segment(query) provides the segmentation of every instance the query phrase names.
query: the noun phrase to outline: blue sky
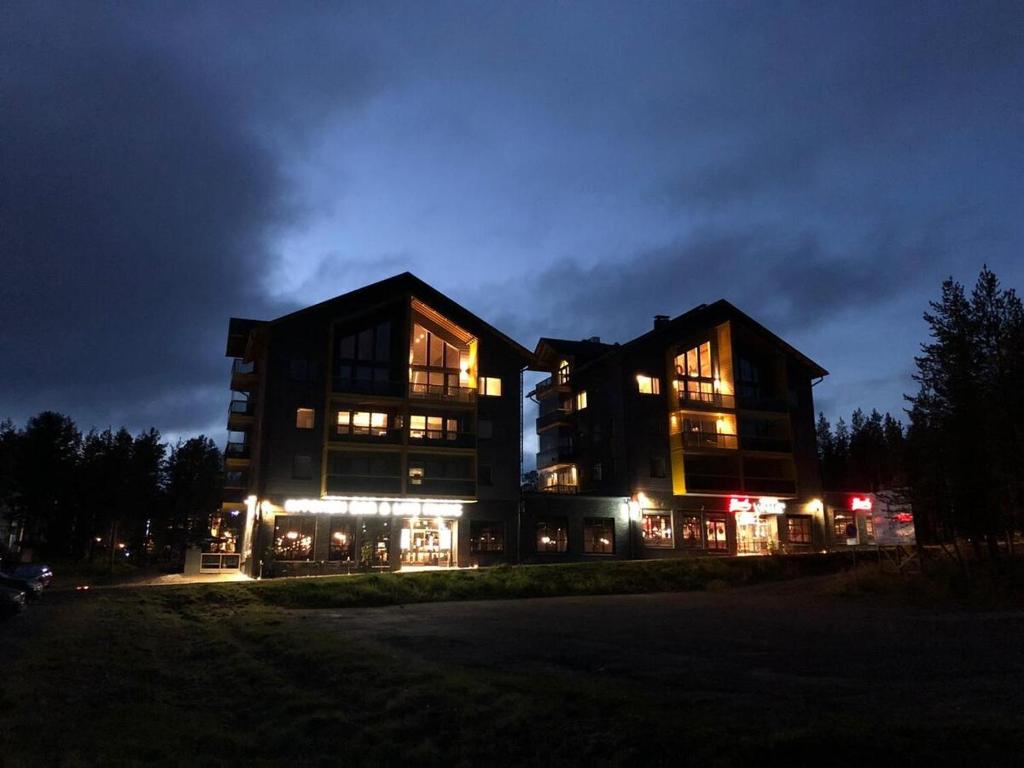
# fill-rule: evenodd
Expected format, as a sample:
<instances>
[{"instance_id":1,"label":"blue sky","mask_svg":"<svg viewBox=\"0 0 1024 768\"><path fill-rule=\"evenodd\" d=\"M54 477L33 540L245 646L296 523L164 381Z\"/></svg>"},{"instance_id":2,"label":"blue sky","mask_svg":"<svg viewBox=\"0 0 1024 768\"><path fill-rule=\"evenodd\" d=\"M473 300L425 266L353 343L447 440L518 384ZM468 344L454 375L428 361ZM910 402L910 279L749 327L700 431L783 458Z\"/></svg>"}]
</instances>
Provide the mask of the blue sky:
<instances>
[{"instance_id":1,"label":"blue sky","mask_svg":"<svg viewBox=\"0 0 1024 768\"><path fill-rule=\"evenodd\" d=\"M832 372L815 391L818 406L833 418L859 407L898 411L925 328L920 316L946 276L970 283L985 262L1011 287L1024 283L1023 5L1011 3L224 3L47 4L14 2L0 8L0 332L0 414L21 421L44 407L67 411L83 426L156 427L172 437L203 431L222 439L228 395L224 339L229 315L272 317L408 268L531 347L540 334L624 340L647 329L654 313L674 314L721 297L730 299Z\"/></svg>"}]
</instances>

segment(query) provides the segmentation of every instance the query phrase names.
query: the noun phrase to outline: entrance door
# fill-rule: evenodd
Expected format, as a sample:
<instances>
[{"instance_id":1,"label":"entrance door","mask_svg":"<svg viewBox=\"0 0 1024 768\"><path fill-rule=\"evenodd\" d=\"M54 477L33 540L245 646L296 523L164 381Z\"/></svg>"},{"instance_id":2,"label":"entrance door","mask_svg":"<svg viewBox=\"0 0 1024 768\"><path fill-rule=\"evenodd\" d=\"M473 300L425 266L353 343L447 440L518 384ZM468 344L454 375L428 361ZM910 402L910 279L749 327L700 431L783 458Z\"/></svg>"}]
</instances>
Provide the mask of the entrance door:
<instances>
[{"instance_id":1,"label":"entrance door","mask_svg":"<svg viewBox=\"0 0 1024 768\"><path fill-rule=\"evenodd\" d=\"M768 554L777 550L778 540L777 517L773 515L758 515L750 513L739 513L736 518L737 524L737 554Z\"/></svg>"},{"instance_id":2,"label":"entrance door","mask_svg":"<svg viewBox=\"0 0 1024 768\"><path fill-rule=\"evenodd\" d=\"M455 563L454 532L455 522L444 518L426 518L416 517L404 519L401 534L401 562L403 566L426 567L452 567Z\"/></svg>"}]
</instances>

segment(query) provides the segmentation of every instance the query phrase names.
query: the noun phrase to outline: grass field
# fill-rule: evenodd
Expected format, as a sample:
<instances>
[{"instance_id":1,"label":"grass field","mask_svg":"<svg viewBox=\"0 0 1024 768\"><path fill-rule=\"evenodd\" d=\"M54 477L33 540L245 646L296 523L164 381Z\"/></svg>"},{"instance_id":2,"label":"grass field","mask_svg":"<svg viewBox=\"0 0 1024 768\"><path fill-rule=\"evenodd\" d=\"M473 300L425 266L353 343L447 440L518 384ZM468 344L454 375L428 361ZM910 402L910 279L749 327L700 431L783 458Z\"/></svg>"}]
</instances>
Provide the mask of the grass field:
<instances>
[{"instance_id":1,"label":"grass field","mask_svg":"<svg viewBox=\"0 0 1024 768\"><path fill-rule=\"evenodd\" d=\"M0 625L0 657L5 665L0 695L0 765L363 765L732 764L784 760L791 764L956 762L969 756L990 765L1017 754L1021 736L1023 611L971 615L958 606L931 610L904 607L901 586L865 588L860 574L787 581L800 570L781 559L758 559L730 567L713 562L675 570L665 563L619 563L609 573L583 566L295 580L277 582L114 589L49 596L23 616ZM606 593L609 597L424 604L427 600L554 594ZM699 590L677 595L613 596L656 589ZM876 657L891 642L890 652L914 653L881 661Z\"/></svg>"}]
</instances>

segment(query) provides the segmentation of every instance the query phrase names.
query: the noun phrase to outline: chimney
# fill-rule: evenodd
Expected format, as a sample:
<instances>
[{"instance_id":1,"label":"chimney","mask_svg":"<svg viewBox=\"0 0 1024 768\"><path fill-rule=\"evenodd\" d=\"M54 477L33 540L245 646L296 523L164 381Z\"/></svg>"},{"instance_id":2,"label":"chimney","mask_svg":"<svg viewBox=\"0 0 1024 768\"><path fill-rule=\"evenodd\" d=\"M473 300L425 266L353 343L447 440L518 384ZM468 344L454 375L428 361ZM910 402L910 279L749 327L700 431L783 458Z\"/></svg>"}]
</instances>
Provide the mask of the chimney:
<instances>
[{"instance_id":1,"label":"chimney","mask_svg":"<svg viewBox=\"0 0 1024 768\"><path fill-rule=\"evenodd\" d=\"M658 329L666 326L669 322L671 316L665 315L655 315L653 325L654 329Z\"/></svg>"}]
</instances>

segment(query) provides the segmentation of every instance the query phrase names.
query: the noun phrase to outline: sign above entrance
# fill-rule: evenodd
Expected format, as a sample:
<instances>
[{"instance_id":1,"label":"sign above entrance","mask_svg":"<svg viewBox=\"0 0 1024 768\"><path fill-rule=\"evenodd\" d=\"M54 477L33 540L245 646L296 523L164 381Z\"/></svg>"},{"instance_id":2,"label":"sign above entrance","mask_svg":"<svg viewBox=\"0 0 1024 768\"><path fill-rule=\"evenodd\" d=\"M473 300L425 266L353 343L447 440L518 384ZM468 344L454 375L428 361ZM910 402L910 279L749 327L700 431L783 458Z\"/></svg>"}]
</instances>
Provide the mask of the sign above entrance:
<instances>
[{"instance_id":1,"label":"sign above entrance","mask_svg":"<svg viewBox=\"0 0 1024 768\"><path fill-rule=\"evenodd\" d=\"M860 511L858 510L868 511L872 511L872 501L870 497L862 497L854 496L851 500L850 505L852 511Z\"/></svg>"},{"instance_id":2,"label":"sign above entrance","mask_svg":"<svg viewBox=\"0 0 1024 768\"><path fill-rule=\"evenodd\" d=\"M415 499L394 499L355 497L350 498L338 497L328 497L320 499L289 499L284 502L284 512L293 513L347 514L357 516L448 517L457 518L463 515L463 501L439 501Z\"/></svg>"},{"instance_id":3,"label":"sign above entrance","mask_svg":"<svg viewBox=\"0 0 1024 768\"><path fill-rule=\"evenodd\" d=\"M786 504L775 497L760 497L752 500L746 497L730 497L728 511L736 513L754 513L760 515L780 515L784 513Z\"/></svg>"}]
</instances>

